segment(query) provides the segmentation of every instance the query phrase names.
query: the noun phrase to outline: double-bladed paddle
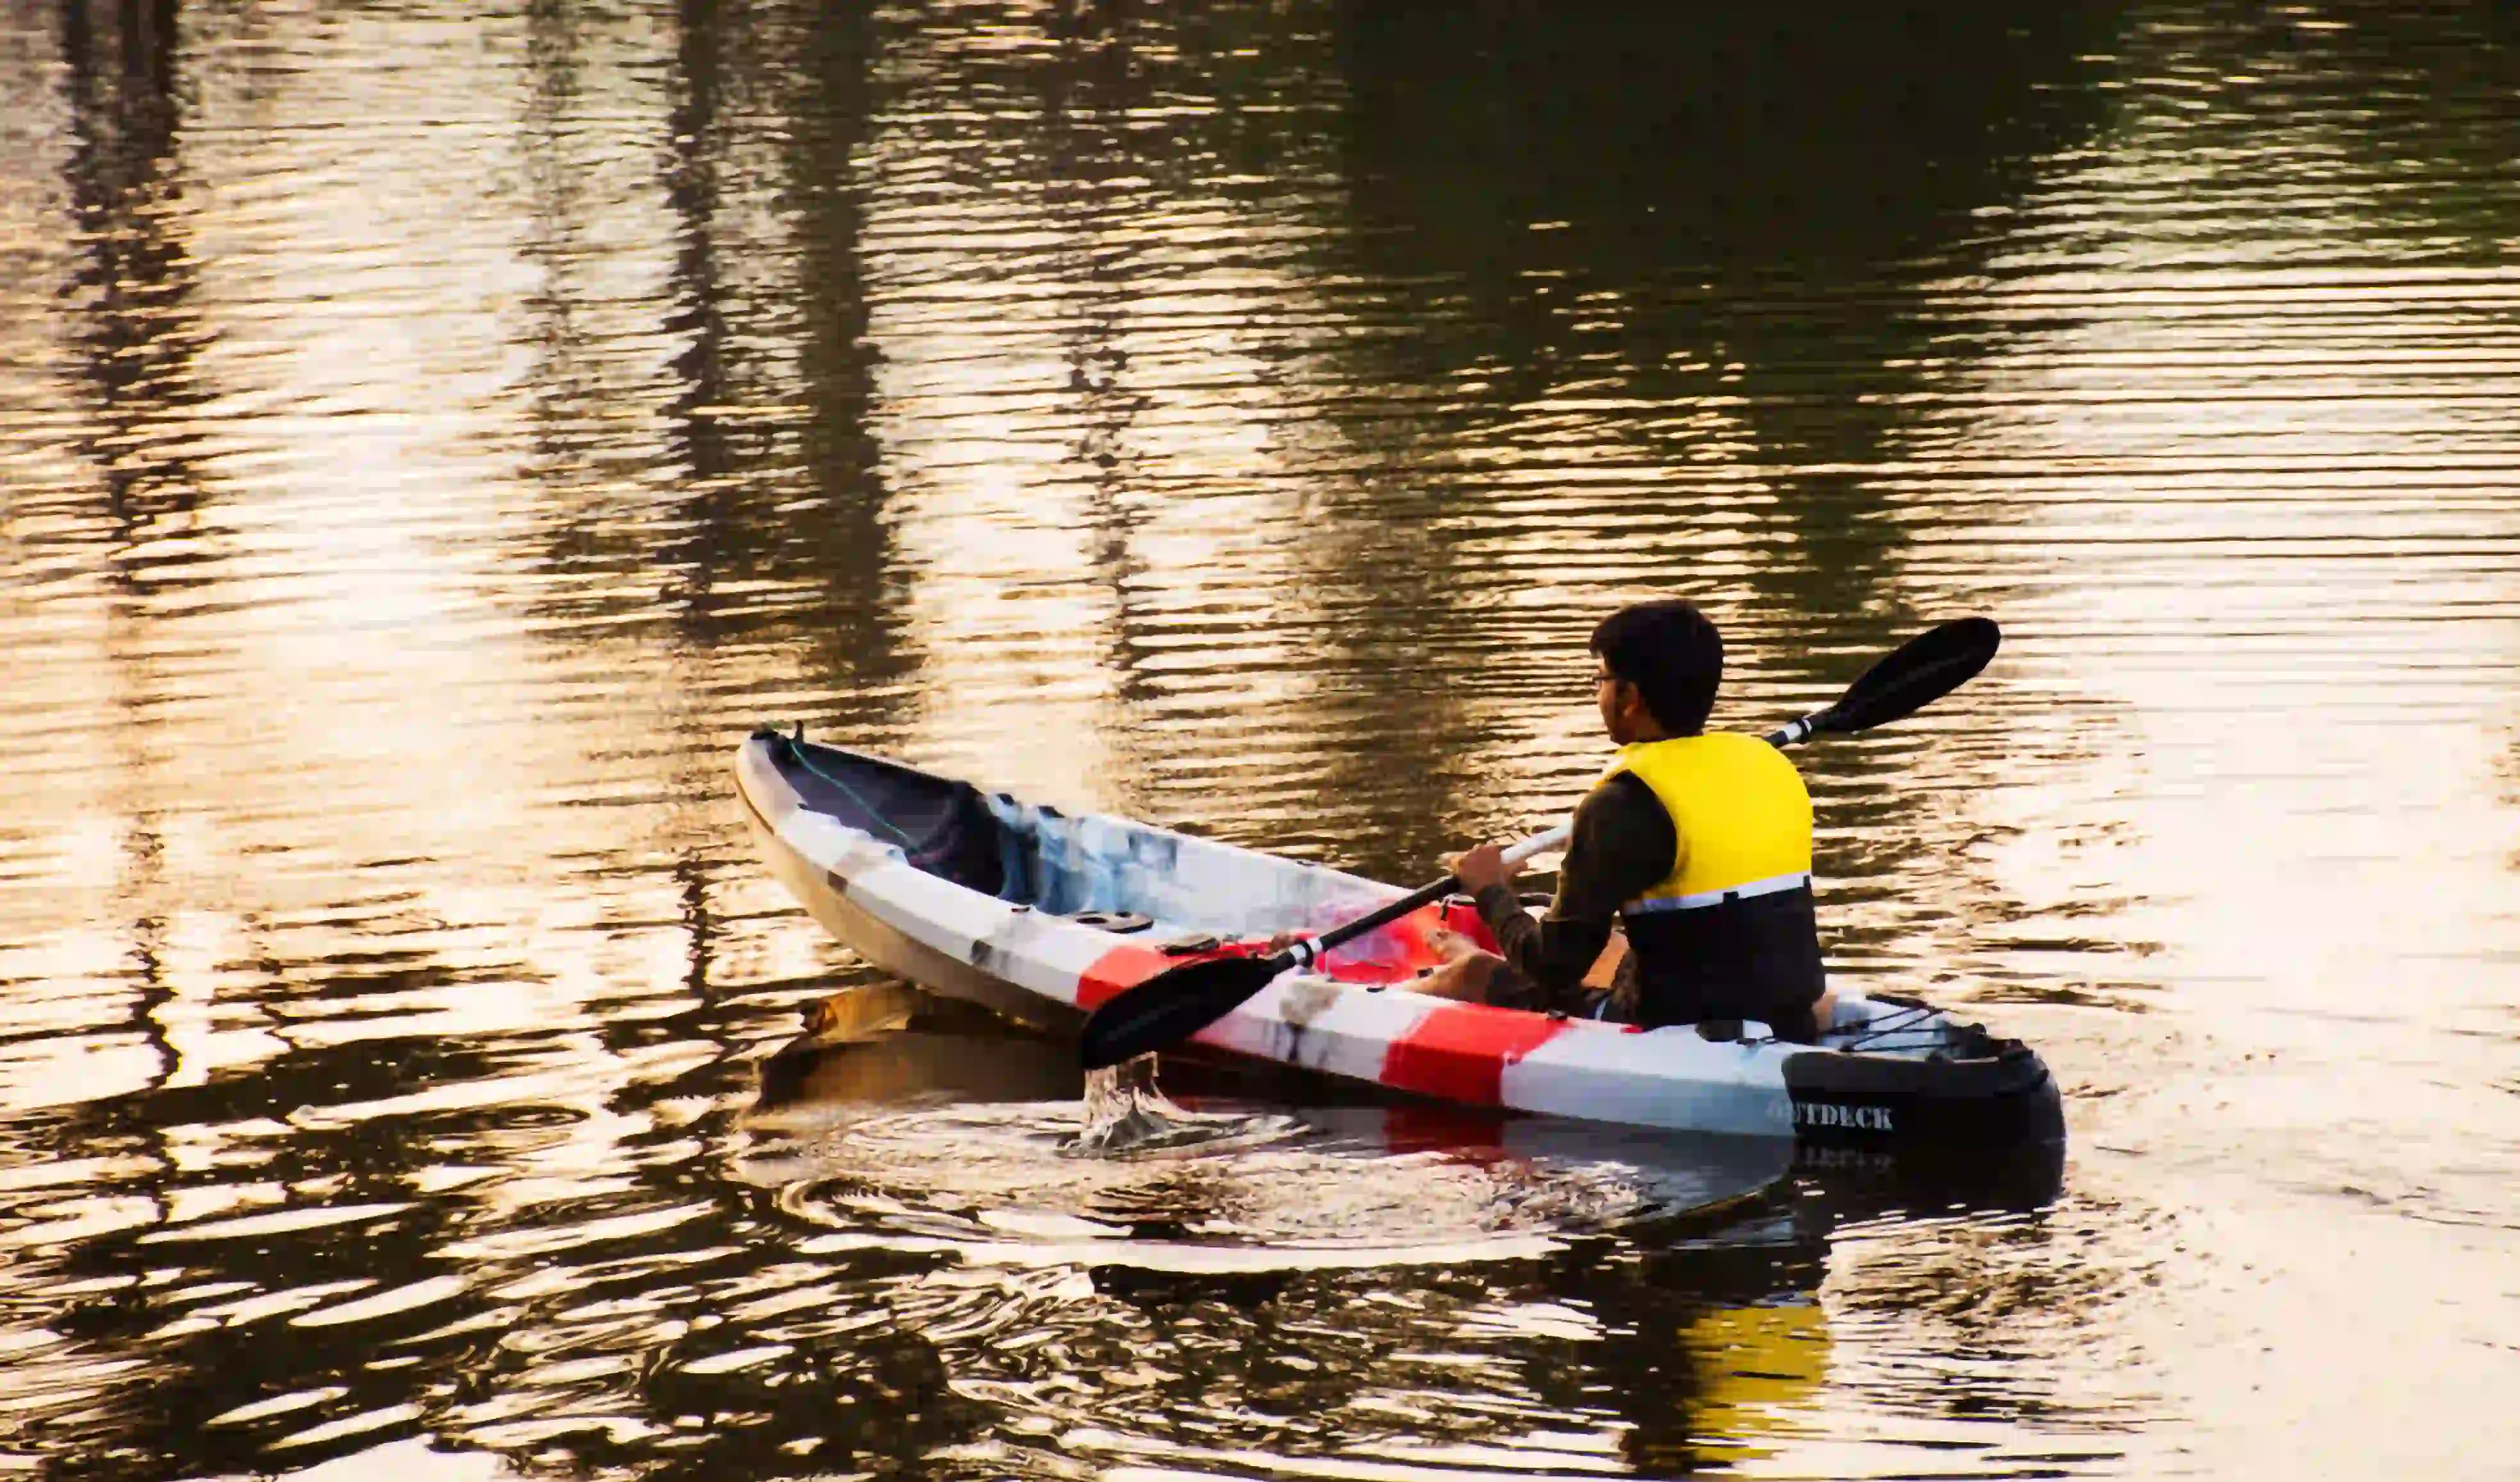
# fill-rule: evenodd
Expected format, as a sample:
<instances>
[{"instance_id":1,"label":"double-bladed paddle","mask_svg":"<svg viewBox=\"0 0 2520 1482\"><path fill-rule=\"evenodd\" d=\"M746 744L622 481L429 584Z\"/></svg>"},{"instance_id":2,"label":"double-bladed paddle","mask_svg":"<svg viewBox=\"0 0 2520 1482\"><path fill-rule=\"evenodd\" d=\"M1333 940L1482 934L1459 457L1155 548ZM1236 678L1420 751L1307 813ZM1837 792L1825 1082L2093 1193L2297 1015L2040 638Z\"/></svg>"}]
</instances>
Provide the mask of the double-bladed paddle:
<instances>
[{"instance_id":1,"label":"double-bladed paddle","mask_svg":"<svg viewBox=\"0 0 2520 1482\"><path fill-rule=\"evenodd\" d=\"M1282 972L1314 964L1329 951L1461 889L1461 882L1451 875L1322 934L1303 938L1268 957L1221 957L1169 968L1122 992L1092 1011L1082 1030L1080 1056L1085 1069L1102 1068L1186 1039L1258 993ZM1834 703L1791 722L1766 738L1779 748L1818 735L1857 733L1898 720L1958 688L1982 670L2000 647L2000 629L1990 618L1974 616L1946 622L1912 640L1873 664ZM1515 865L1565 840L1568 829L1563 825L1511 845L1503 857Z\"/></svg>"}]
</instances>

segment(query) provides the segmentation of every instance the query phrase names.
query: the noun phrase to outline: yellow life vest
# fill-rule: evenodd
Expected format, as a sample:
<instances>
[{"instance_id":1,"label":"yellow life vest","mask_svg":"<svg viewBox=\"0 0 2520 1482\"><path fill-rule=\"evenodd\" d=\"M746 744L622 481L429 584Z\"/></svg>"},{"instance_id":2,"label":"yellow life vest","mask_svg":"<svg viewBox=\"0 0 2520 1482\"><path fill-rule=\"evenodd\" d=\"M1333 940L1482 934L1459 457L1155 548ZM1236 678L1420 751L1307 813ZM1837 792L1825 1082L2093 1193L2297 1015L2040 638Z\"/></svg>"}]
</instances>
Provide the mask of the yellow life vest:
<instances>
[{"instance_id":1,"label":"yellow life vest","mask_svg":"<svg viewBox=\"0 0 2520 1482\"><path fill-rule=\"evenodd\" d=\"M1632 743L1621 748L1600 783L1627 772L1645 784L1670 815L1680 841L1673 868L1663 880L1625 908L1630 914L1713 907L1734 899L1810 885L1813 807L1798 771L1779 749L1753 736L1713 734Z\"/></svg>"}]
</instances>

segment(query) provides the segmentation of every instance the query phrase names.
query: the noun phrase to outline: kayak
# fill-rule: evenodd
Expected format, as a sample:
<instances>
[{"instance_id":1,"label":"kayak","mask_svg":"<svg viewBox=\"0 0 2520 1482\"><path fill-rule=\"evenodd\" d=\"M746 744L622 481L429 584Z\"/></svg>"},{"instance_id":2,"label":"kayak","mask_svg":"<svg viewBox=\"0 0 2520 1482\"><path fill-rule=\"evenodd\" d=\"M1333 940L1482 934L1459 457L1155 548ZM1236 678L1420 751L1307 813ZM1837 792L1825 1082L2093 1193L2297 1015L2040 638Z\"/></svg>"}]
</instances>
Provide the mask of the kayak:
<instances>
[{"instance_id":1,"label":"kayak","mask_svg":"<svg viewBox=\"0 0 2520 1482\"><path fill-rule=\"evenodd\" d=\"M770 869L835 939L880 969L1036 1025L1065 1023L1154 974L1204 958L1260 953L1274 932L1318 932L1402 896L1401 888L1318 866L1110 816L1075 814L765 727L742 742L735 763L737 789ZM1279 978L1194 1036L1207 1049L1461 1105L1685 1132L1784 1138L1824 1145L1957 1152L2063 1143L2058 1088L2035 1051L1912 997L1839 990L1822 1003L1826 1018L1816 1044L1783 1042L1755 1020L1651 1028L1459 1002L1413 991L1410 985L1445 962L1447 934L1490 945L1473 910L1458 899L1427 906Z\"/></svg>"}]
</instances>

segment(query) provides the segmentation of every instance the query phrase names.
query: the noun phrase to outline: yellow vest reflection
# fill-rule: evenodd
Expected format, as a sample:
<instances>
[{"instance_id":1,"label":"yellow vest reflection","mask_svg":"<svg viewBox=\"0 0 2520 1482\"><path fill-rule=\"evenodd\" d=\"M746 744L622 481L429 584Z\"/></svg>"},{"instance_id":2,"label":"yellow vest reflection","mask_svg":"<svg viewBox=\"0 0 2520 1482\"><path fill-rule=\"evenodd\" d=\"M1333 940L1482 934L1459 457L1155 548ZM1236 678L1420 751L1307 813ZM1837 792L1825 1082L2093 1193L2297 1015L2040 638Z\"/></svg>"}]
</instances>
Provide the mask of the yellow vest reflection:
<instances>
[{"instance_id":1,"label":"yellow vest reflection","mask_svg":"<svg viewBox=\"0 0 2520 1482\"><path fill-rule=\"evenodd\" d=\"M1815 1300L1772 1305L1721 1308L1708 1312L1683 1331L1681 1338L1704 1386L1691 1409L1688 1450L1698 1463L1742 1461L1769 1456L1776 1448L1760 1444L1761 1436L1778 1433L1783 1416L1806 1404L1826 1377L1830 1348L1825 1316Z\"/></svg>"}]
</instances>

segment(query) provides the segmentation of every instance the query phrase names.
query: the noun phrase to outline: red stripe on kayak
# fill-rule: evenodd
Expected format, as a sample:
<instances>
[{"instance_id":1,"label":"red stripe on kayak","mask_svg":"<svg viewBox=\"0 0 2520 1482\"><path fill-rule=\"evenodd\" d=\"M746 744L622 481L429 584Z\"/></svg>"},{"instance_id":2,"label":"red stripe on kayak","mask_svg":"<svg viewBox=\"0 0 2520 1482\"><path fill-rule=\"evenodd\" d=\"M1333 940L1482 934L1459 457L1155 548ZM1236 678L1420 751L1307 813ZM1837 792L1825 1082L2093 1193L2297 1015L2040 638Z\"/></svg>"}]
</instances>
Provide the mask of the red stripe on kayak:
<instances>
[{"instance_id":1,"label":"red stripe on kayak","mask_svg":"<svg viewBox=\"0 0 2520 1482\"><path fill-rule=\"evenodd\" d=\"M1168 956L1153 949L1133 945L1115 947L1095 961L1080 975L1077 986L1076 1007L1090 1010L1127 989L1162 971L1195 959Z\"/></svg>"},{"instance_id":2,"label":"red stripe on kayak","mask_svg":"<svg viewBox=\"0 0 2520 1482\"><path fill-rule=\"evenodd\" d=\"M1464 1104L1493 1105L1500 1101L1502 1070L1563 1032L1566 1023L1536 1013L1454 1003L1435 1010L1387 1049L1380 1083Z\"/></svg>"}]
</instances>

